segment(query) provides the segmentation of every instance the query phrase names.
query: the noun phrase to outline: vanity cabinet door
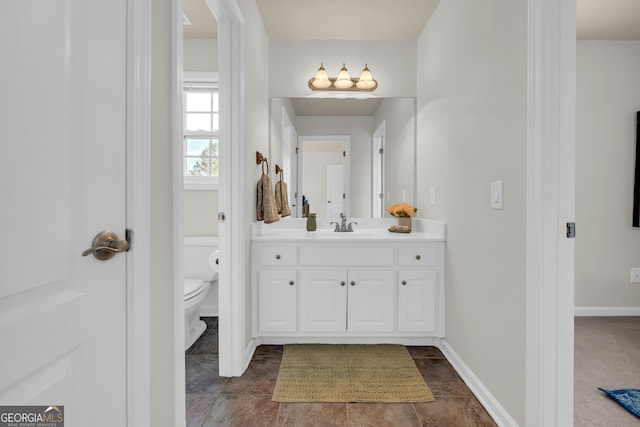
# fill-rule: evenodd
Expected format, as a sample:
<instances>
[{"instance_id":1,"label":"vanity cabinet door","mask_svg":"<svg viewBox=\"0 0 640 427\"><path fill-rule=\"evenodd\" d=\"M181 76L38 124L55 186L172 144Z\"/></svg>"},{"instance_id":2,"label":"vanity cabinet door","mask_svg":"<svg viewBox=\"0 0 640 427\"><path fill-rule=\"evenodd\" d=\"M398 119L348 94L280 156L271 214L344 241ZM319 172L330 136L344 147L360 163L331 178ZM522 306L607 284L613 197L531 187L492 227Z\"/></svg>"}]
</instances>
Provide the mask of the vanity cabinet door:
<instances>
[{"instance_id":1,"label":"vanity cabinet door","mask_svg":"<svg viewBox=\"0 0 640 427\"><path fill-rule=\"evenodd\" d=\"M399 272L398 283L398 332L436 332L438 313L437 314L438 301L437 295L438 275L437 271L414 271L407 270Z\"/></svg>"},{"instance_id":2,"label":"vanity cabinet door","mask_svg":"<svg viewBox=\"0 0 640 427\"><path fill-rule=\"evenodd\" d=\"M348 317L347 329L351 332L393 332L394 328L395 301L394 294L394 271L348 271L348 305L347 309Z\"/></svg>"},{"instance_id":3,"label":"vanity cabinet door","mask_svg":"<svg viewBox=\"0 0 640 427\"><path fill-rule=\"evenodd\" d=\"M343 270L325 270L323 271L302 271L300 287L300 328L302 332L346 332L347 290L347 273Z\"/></svg>"},{"instance_id":4,"label":"vanity cabinet door","mask_svg":"<svg viewBox=\"0 0 640 427\"><path fill-rule=\"evenodd\" d=\"M297 305L297 274L295 270L259 270L257 279L258 293L258 327L261 332L295 332L297 323L296 321Z\"/></svg>"}]
</instances>

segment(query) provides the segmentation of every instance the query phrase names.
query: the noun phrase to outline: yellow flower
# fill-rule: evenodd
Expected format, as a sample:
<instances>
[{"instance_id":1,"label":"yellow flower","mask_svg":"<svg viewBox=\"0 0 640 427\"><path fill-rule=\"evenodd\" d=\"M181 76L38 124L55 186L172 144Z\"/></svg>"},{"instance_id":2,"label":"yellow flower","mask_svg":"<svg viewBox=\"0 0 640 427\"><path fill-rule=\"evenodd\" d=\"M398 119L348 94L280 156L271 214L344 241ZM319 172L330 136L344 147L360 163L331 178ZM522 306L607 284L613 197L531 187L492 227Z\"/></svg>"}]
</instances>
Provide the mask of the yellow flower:
<instances>
[{"instance_id":1,"label":"yellow flower","mask_svg":"<svg viewBox=\"0 0 640 427\"><path fill-rule=\"evenodd\" d=\"M399 217L414 217L417 211L417 209L410 205L406 203L401 203L390 206L386 209L392 216Z\"/></svg>"}]
</instances>

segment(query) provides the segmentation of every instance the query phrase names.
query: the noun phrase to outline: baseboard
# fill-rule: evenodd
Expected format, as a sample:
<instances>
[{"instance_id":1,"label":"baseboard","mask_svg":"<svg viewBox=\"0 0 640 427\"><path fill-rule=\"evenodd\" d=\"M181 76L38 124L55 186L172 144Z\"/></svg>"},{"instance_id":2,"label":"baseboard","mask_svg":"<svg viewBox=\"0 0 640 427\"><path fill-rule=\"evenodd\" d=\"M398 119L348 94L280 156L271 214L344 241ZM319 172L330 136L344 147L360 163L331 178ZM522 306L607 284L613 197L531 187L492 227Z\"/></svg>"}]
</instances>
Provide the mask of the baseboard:
<instances>
[{"instance_id":1,"label":"baseboard","mask_svg":"<svg viewBox=\"0 0 640 427\"><path fill-rule=\"evenodd\" d=\"M640 316L640 307L574 307L574 317L597 316Z\"/></svg>"},{"instance_id":2,"label":"baseboard","mask_svg":"<svg viewBox=\"0 0 640 427\"><path fill-rule=\"evenodd\" d=\"M518 427L518 425L504 408L483 384L480 380L464 362L448 343L443 339L441 339L438 346L446 358L476 397L498 425L502 427Z\"/></svg>"},{"instance_id":3,"label":"baseboard","mask_svg":"<svg viewBox=\"0 0 640 427\"><path fill-rule=\"evenodd\" d=\"M243 359L243 367L242 372L244 373L247 369L257 348L258 344L258 343L255 338L251 338L248 344L245 349L245 353Z\"/></svg>"}]
</instances>

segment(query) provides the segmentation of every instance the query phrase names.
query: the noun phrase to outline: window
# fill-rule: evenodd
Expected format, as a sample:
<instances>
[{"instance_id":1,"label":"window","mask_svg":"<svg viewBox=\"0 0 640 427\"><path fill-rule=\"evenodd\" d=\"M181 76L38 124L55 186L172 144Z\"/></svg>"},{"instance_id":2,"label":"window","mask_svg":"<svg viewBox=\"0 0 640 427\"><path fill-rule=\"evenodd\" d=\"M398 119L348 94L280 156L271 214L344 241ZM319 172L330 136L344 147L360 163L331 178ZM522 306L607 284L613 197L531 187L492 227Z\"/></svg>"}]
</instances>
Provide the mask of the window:
<instances>
[{"instance_id":1,"label":"window","mask_svg":"<svg viewBox=\"0 0 640 427\"><path fill-rule=\"evenodd\" d=\"M195 76L189 77L185 76L183 107L184 111L183 118L184 129L183 146L183 165L185 189L218 189L219 153L219 109L217 80L212 77Z\"/></svg>"}]
</instances>

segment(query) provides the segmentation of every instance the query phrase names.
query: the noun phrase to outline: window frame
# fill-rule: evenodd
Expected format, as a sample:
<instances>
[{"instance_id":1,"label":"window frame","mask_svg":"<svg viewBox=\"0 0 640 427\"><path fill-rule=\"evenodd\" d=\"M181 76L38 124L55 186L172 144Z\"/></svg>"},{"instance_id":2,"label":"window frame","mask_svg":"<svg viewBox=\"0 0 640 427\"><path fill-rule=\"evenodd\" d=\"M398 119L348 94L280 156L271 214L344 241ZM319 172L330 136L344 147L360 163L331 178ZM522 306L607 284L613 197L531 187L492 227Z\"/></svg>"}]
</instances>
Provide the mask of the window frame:
<instances>
[{"instance_id":1,"label":"window frame","mask_svg":"<svg viewBox=\"0 0 640 427\"><path fill-rule=\"evenodd\" d=\"M183 127L181 145L182 143L182 157L184 190L219 190L219 176L189 176L185 175L186 159L186 140L188 136L196 137L203 136L219 138L219 131L215 134L208 132L191 132L187 133L186 128L186 88L200 84L204 87L210 87L218 89L218 72L187 72L185 71L183 75L183 110L182 114L183 120Z\"/></svg>"}]
</instances>

